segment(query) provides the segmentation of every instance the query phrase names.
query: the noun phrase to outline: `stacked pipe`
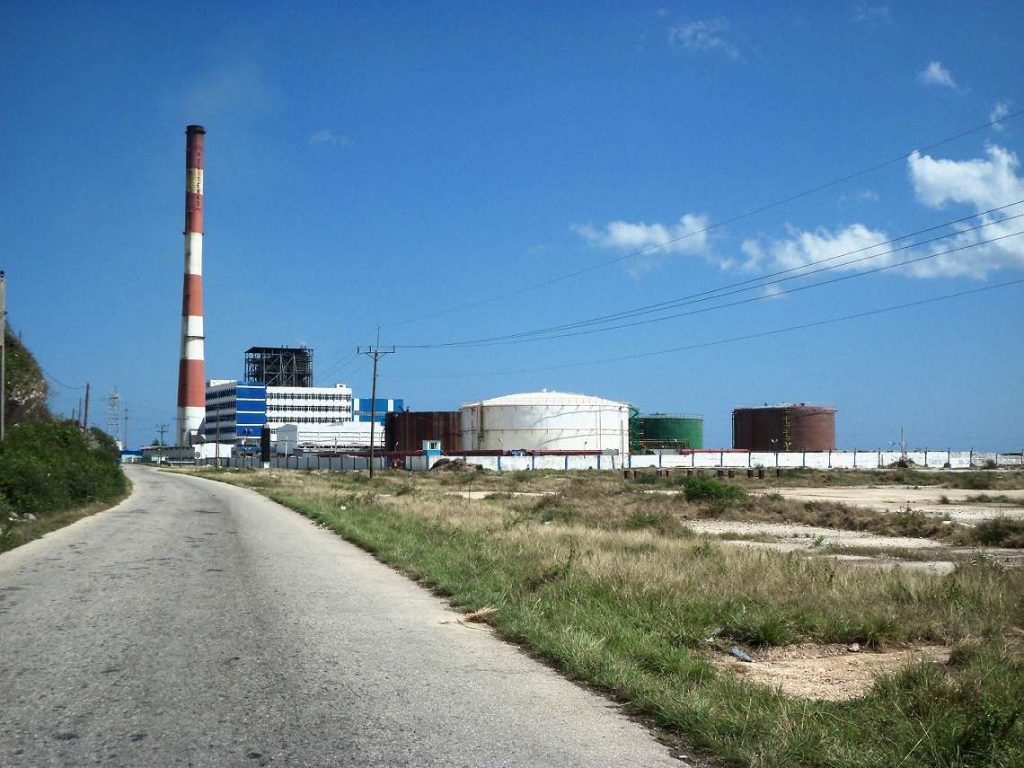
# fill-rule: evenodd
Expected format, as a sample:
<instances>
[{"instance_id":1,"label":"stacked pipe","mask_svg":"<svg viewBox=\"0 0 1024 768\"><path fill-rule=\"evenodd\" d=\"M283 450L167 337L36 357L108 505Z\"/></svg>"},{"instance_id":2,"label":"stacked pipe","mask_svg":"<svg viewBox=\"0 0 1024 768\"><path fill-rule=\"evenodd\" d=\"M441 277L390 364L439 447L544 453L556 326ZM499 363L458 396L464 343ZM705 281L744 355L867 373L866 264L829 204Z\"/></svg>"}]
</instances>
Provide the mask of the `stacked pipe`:
<instances>
[{"instance_id":1,"label":"stacked pipe","mask_svg":"<svg viewBox=\"0 0 1024 768\"><path fill-rule=\"evenodd\" d=\"M181 349L178 385L178 445L189 445L198 435L205 413L204 339L202 295L203 192L204 146L205 129L198 125L188 125L186 131L185 254L182 319Z\"/></svg>"}]
</instances>

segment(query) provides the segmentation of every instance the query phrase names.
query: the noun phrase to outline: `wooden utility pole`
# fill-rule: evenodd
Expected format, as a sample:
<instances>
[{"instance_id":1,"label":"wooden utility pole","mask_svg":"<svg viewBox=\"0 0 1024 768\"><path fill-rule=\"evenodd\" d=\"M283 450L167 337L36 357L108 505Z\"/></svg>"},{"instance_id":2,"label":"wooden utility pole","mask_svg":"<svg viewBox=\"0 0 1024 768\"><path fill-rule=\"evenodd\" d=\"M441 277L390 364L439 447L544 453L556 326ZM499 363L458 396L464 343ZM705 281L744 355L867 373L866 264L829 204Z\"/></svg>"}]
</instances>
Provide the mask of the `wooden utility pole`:
<instances>
[{"instance_id":1,"label":"wooden utility pole","mask_svg":"<svg viewBox=\"0 0 1024 768\"><path fill-rule=\"evenodd\" d=\"M87 382L85 386L84 409L83 413L82 430L88 430L89 422L88 423L89 411L90 389L90 383Z\"/></svg>"},{"instance_id":2,"label":"wooden utility pole","mask_svg":"<svg viewBox=\"0 0 1024 768\"><path fill-rule=\"evenodd\" d=\"M394 346L382 349L380 345L380 329L378 325L376 343L373 347L357 347L357 353L373 357L373 367L371 399L371 418L369 476L372 479L374 473L375 439L376 395L378 372L378 362L381 357L395 352Z\"/></svg>"}]
</instances>

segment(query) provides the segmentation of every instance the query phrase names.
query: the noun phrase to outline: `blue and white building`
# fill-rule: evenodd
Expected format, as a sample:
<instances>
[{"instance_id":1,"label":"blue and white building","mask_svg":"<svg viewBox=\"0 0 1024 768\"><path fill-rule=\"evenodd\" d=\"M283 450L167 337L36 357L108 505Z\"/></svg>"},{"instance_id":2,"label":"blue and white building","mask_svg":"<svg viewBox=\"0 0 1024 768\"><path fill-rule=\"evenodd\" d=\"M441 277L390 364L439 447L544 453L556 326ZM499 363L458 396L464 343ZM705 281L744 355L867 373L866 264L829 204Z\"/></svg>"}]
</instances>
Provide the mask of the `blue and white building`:
<instances>
[{"instance_id":1,"label":"blue and white building","mask_svg":"<svg viewBox=\"0 0 1024 768\"><path fill-rule=\"evenodd\" d=\"M268 386L264 384L231 380L210 380L206 392L206 418L203 431L207 441L232 444L243 450L258 448L263 427L270 428L271 441L288 447L289 451L298 448L314 450L365 449L370 447L370 433L371 399L353 398L351 387L342 384L326 387ZM387 412L402 409L404 400L378 398L376 404L374 444L383 448L384 431L383 424Z\"/></svg>"},{"instance_id":2,"label":"blue and white building","mask_svg":"<svg viewBox=\"0 0 1024 768\"><path fill-rule=\"evenodd\" d=\"M387 399L377 398L376 403L370 398L356 398L353 402L353 421L360 422L370 422L371 414L378 425L384 425L385 417L388 412L401 411L404 407L404 399Z\"/></svg>"}]
</instances>

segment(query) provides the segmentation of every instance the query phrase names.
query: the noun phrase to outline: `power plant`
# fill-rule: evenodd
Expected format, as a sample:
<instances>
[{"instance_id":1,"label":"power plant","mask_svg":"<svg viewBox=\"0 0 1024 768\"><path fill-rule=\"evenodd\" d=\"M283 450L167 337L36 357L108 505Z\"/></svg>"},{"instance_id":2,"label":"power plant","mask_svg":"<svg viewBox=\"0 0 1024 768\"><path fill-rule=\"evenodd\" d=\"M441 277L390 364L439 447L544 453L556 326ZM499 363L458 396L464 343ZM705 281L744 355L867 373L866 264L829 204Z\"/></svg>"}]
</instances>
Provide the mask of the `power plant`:
<instances>
[{"instance_id":1,"label":"power plant","mask_svg":"<svg viewBox=\"0 0 1024 768\"><path fill-rule=\"evenodd\" d=\"M358 450L370 447L371 420L387 428L377 430L372 443L386 452L416 453L429 441L449 453L601 454L606 455L685 453L703 450L704 417L658 413L643 415L628 403L580 394L542 391L507 395L464 404L460 411L407 412L401 399L357 399L349 386L315 387L313 380L313 350L306 347L250 347L246 353L243 377L206 381L202 275L203 271L205 128L193 124L186 127L184 269L177 405L177 446L220 446L245 453L256 448L267 431L284 452ZM835 447L835 409L800 404L735 409L733 413L733 447L755 451L832 451Z\"/></svg>"},{"instance_id":2,"label":"power plant","mask_svg":"<svg viewBox=\"0 0 1024 768\"><path fill-rule=\"evenodd\" d=\"M204 335L202 289L204 156L204 128L199 125L188 125L186 131L185 219L185 245L181 340L178 383L177 410L177 445L186 446L196 440L205 415Z\"/></svg>"}]
</instances>

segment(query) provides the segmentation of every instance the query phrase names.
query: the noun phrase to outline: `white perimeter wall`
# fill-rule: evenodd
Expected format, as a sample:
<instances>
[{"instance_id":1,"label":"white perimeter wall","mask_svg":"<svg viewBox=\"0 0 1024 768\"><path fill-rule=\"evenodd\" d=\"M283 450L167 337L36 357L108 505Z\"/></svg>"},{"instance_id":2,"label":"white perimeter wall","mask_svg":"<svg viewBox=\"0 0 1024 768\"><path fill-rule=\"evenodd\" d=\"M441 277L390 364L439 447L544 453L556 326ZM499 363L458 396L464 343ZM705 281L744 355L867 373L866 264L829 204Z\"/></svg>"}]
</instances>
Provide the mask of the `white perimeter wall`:
<instances>
[{"instance_id":1,"label":"white perimeter wall","mask_svg":"<svg viewBox=\"0 0 1024 768\"><path fill-rule=\"evenodd\" d=\"M671 469L728 468L742 469L771 468L870 469L886 468L901 459L901 452L876 451L786 452L700 451L684 455L638 455L621 457L612 455L464 456L466 463L494 471L547 470L610 470L654 468ZM1021 454L1002 454L964 451L908 452L907 457L920 467L961 469L984 467L994 461L1000 467L1013 468L1022 466ZM314 470L356 470L368 468L368 458L347 456L337 457L300 456L272 459L271 468ZM401 460L407 470L425 470L444 457L409 456ZM260 467L258 456L221 459L222 466L239 467ZM386 458L375 458L374 467L385 468ZM214 464L212 458L201 463Z\"/></svg>"}]
</instances>

